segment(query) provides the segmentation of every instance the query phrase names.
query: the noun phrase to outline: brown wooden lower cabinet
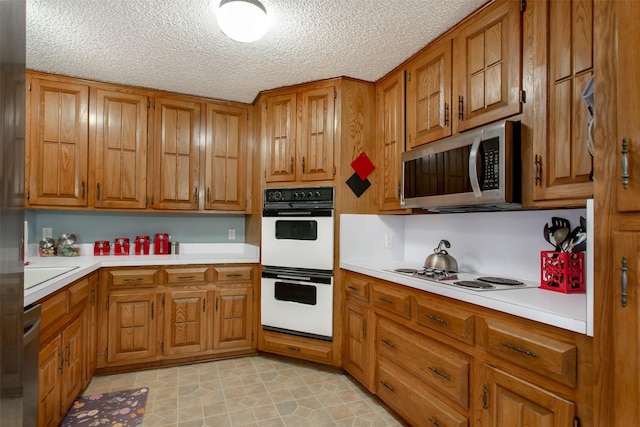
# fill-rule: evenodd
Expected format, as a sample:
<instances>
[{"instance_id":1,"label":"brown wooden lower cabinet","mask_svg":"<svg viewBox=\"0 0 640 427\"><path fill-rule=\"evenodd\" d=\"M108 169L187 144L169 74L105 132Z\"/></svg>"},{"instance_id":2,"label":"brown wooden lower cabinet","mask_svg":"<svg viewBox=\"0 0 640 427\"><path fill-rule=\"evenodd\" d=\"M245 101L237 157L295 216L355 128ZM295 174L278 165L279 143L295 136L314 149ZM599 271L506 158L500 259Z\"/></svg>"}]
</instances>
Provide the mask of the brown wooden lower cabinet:
<instances>
[{"instance_id":1,"label":"brown wooden lower cabinet","mask_svg":"<svg viewBox=\"0 0 640 427\"><path fill-rule=\"evenodd\" d=\"M137 293L109 295L107 309L108 327L108 347L106 353L107 360L111 363L125 362L125 363L149 360L156 356L156 294L148 292L145 288L145 292Z\"/></svg>"},{"instance_id":2,"label":"brown wooden lower cabinet","mask_svg":"<svg viewBox=\"0 0 640 427\"><path fill-rule=\"evenodd\" d=\"M410 425L433 426L516 427L525 426L572 427L577 419L582 427L593 426L593 401L591 396L593 352L593 340L586 336L356 273L343 271L342 287L345 295L343 361L344 369L382 400ZM366 284L371 293L363 292L355 283Z\"/></svg>"},{"instance_id":3,"label":"brown wooden lower cabinet","mask_svg":"<svg viewBox=\"0 0 640 427\"><path fill-rule=\"evenodd\" d=\"M484 364L482 375L482 425L500 427L523 427L534 426L557 427L569 427L574 425L575 411L574 403L566 400L540 387L536 386L521 379L490 366Z\"/></svg>"}]
</instances>

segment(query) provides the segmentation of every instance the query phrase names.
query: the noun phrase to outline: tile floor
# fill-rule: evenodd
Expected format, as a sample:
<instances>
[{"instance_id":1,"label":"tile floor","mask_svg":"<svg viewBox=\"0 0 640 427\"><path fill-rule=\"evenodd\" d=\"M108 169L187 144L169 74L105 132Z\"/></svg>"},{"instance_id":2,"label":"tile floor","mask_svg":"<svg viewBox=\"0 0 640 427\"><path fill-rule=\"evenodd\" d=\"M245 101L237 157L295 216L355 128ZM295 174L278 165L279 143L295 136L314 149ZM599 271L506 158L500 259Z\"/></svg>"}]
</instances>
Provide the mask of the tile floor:
<instances>
[{"instance_id":1,"label":"tile floor","mask_svg":"<svg viewBox=\"0 0 640 427\"><path fill-rule=\"evenodd\" d=\"M98 377L93 379L83 394L103 393L141 387L149 387L149 394L142 426L213 427L261 426L403 426L379 402L347 375L335 369L272 356L258 355L248 357Z\"/></svg>"}]
</instances>

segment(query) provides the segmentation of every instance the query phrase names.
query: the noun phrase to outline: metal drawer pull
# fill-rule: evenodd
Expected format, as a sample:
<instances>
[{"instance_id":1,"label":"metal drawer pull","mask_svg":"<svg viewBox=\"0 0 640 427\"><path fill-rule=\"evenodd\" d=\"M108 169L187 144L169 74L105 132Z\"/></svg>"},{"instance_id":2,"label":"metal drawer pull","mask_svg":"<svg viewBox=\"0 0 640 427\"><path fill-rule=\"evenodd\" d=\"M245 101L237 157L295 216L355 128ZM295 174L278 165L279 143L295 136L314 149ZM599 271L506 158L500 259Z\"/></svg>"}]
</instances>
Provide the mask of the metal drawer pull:
<instances>
[{"instance_id":1,"label":"metal drawer pull","mask_svg":"<svg viewBox=\"0 0 640 427\"><path fill-rule=\"evenodd\" d=\"M393 300L383 297L379 297L378 299L383 302L390 304L393 304L394 302Z\"/></svg>"},{"instance_id":2,"label":"metal drawer pull","mask_svg":"<svg viewBox=\"0 0 640 427\"><path fill-rule=\"evenodd\" d=\"M70 367L71 365L71 343L69 342L66 347L67 351L67 366Z\"/></svg>"},{"instance_id":3,"label":"metal drawer pull","mask_svg":"<svg viewBox=\"0 0 640 427\"><path fill-rule=\"evenodd\" d=\"M395 393L395 388L388 384L384 381L380 381L381 384L390 391L394 393Z\"/></svg>"},{"instance_id":4,"label":"metal drawer pull","mask_svg":"<svg viewBox=\"0 0 640 427\"><path fill-rule=\"evenodd\" d=\"M622 143L622 148L621 152L622 156L621 158L622 176L622 184L624 189L628 189L629 179L629 172L628 149L628 142L627 138L623 138Z\"/></svg>"},{"instance_id":5,"label":"metal drawer pull","mask_svg":"<svg viewBox=\"0 0 640 427\"><path fill-rule=\"evenodd\" d=\"M287 347L289 350L299 352L302 350L300 348L292 347Z\"/></svg>"},{"instance_id":6,"label":"metal drawer pull","mask_svg":"<svg viewBox=\"0 0 640 427\"><path fill-rule=\"evenodd\" d=\"M136 277L134 278L125 278L121 280L124 282L137 282L142 281L145 279L141 277Z\"/></svg>"},{"instance_id":7,"label":"metal drawer pull","mask_svg":"<svg viewBox=\"0 0 640 427\"><path fill-rule=\"evenodd\" d=\"M428 367L428 369L432 372L445 379L449 381L452 381L451 377L448 375L440 371L436 368L432 367Z\"/></svg>"},{"instance_id":8,"label":"metal drawer pull","mask_svg":"<svg viewBox=\"0 0 640 427\"><path fill-rule=\"evenodd\" d=\"M381 339L381 342L388 346L389 347L393 349L397 348L396 347L393 343L385 339Z\"/></svg>"},{"instance_id":9,"label":"metal drawer pull","mask_svg":"<svg viewBox=\"0 0 640 427\"><path fill-rule=\"evenodd\" d=\"M488 401L488 386L486 382L484 382L483 387L483 409L487 410L488 408L489 410Z\"/></svg>"},{"instance_id":10,"label":"metal drawer pull","mask_svg":"<svg viewBox=\"0 0 640 427\"><path fill-rule=\"evenodd\" d=\"M433 315L429 314L428 314L425 316L431 320L435 321L444 325L448 325L449 323L447 320L439 318Z\"/></svg>"},{"instance_id":11,"label":"metal drawer pull","mask_svg":"<svg viewBox=\"0 0 640 427\"><path fill-rule=\"evenodd\" d=\"M188 276L177 276L177 279L185 280L189 280L197 278L196 277L195 275L192 275Z\"/></svg>"},{"instance_id":12,"label":"metal drawer pull","mask_svg":"<svg viewBox=\"0 0 640 427\"><path fill-rule=\"evenodd\" d=\"M540 167L541 165L541 158L536 153L534 162L535 170L535 184L536 186L541 183Z\"/></svg>"},{"instance_id":13,"label":"metal drawer pull","mask_svg":"<svg viewBox=\"0 0 640 427\"><path fill-rule=\"evenodd\" d=\"M537 354L532 352L513 345L505 342L500 342L500 344L508 348L532 357L536 358L540 357Z\"/></svg>"},{"instance_id":14,"label":"metal drawer pull","mask_svg":"<svg viewBox=\"0 0 640 427\"><path fill-rule=\"evenodd\" d=\"M620 280L621 288L621 306L626 308L627 304L627 299L628 295L627 291L628 283L628 278L627 274L628 268L628 264L627 257L623 255L621 263L621 276Z\"/></svg>"},{"instance_id":15,"label":"metal drawer pull","mask_svg":"<svg viewBox=\"0 0 640 427\"><path fill-rule=\"evenodd\" d=\"M449 104L445 102L444 107L444 126L448 126L449 124Z\"/></svg>"},{"instance_id":16,"label":"metal drawer pull","mask_svg":"<svg viewBox=\"0 0 640 427\"><path fill-rule=\"evenodd\" d=\"M347 289L354 291L358 291L358 288L355 287L351 285L347 285Z\"/></svg>"},{"instance_id":17,"label":"metal drawer pull","mask_svg":"<svg viewBox=\"0 0 640 427\"><path fill-rule=\"evenodd\" d=\"M230 273L232 274L227 274L226 277L231 278L242 277L242 274L238 273Z\"/></svg>"},{"instance_id":18,"label":"metal drawer pull","mask_svg":"<svg viewBox=\"0 0 640 427\"><path fill-rule=\"evenodd\" d=\"M440 427L440 424L434 419L430 417L428 419L434 426L439 427Z\"/></svg>"}]
</instances>

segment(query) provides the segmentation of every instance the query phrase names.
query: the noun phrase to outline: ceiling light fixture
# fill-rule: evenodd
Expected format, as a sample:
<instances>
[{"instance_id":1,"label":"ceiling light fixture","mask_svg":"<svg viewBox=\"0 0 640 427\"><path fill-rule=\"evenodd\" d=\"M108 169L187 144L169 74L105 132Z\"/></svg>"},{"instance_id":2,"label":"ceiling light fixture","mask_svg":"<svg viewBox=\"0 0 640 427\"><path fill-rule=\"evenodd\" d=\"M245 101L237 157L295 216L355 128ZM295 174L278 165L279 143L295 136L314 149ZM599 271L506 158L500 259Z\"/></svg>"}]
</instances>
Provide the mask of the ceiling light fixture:
<instances>
[{"instance_id":1,"label":"ceiling light fixture","mask_svg":"<svg viewBox=\"0 0 640 427\"><path fill-rule=\"evenodd\" d=\"M268 24L267 12L264 6L257 0L222 0L219 5L217 16L218 23L222 31L229 37L234 40L242 42L252 42L258 40L265 34Z\"/></svg>"}]
</instances>

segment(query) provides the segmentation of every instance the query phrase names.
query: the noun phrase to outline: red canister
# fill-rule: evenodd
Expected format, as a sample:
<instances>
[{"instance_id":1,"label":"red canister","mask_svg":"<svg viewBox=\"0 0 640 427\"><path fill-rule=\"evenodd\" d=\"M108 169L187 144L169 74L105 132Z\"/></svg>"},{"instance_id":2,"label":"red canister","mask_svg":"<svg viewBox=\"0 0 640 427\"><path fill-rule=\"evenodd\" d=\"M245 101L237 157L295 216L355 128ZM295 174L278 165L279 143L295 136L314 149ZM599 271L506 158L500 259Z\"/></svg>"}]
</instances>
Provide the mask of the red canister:
<instances>
[{"instance_id":1,"label":"red canister","mask_svg":"<svg viewBox=\"0 0 640 427\"><path fill-rule=\"evenodd\" d=\"M129 255L130 251L130 245L129 238L119 237L114 240L114 255Z\"/></svg>"},{"instance_id":2,"label":"red canister","mask_svg":"<svg viewBox=\"0 0 640 427\"><path fill-rule=\"evenodd\" d=\"M150 240L149 236L145 236L139 235L141 236L136 236L135 243L135 254L138 255L148 255L150 250Z\"/></svg>"},{"instance_id":3,"label":"red canister","mask_svg":"<svg viewBox=\"0 0 640 427\"><path fill-rule=\"evenodd\" d=\"M94 255L96 256L109 255L110 253L110 242L108 241L95 241L94 244Z\"/></svg>"},{"instance_id":4,"label":"red canister","mask_svg":"<svg viewBox=\"0 0 640 427\"><path fill-rule=\"evenodd\" d=\"M169 254L169 237L168 233L156 233L154 243L154 254Z\"/></svg>"}]
</instances>

